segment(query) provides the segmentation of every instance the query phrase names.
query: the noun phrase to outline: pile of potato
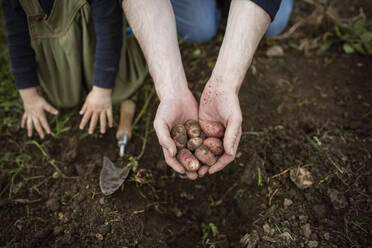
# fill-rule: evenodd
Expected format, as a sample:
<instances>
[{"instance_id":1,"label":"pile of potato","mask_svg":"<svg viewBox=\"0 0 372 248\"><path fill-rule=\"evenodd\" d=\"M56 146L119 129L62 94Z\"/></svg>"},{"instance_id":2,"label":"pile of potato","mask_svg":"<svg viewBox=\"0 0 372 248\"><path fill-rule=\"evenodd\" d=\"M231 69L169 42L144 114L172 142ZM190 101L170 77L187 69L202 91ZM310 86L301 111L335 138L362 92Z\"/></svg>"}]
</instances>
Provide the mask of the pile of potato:
<instances>
[{"instance_id":1,"label":"pile of potato","mask_svg":"<svg viewBox=\"0 0 372 248\"><path fill-rule=\"evenodd\" d=\"M223 139L225 130L223 125L218 122L209 122L203 121L202 125L199 125L199 122L195 120L188 120L183 124L179 124L173 127L171 131L171 135L177 147L177 160L189 171L197 171L203 163L204 165L213 166L217 161L218 157L224 153L222 138Z\"/></svg>"}]
</instances>

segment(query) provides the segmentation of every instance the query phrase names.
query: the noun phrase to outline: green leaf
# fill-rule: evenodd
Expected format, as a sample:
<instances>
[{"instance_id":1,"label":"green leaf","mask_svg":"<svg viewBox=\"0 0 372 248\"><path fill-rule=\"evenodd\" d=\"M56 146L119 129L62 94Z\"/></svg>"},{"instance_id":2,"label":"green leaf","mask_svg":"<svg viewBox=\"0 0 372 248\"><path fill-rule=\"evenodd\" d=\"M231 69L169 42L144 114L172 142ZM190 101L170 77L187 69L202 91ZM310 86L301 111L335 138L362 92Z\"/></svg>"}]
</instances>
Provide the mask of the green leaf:
<instances>
[{"instance_id":1,"label":"green leaf","mask_svg":"<svg viewBox=\"0 0 372 248\"><path fill-rule=\"evenodd\" d=\"M365 26L366 29L368 30L372 30L372 20L367 20Z\"/></svg>"},{"instance_id":2,"label":"green leaf","mask_svg":"<svg viewBox=\"0 0 372 248\"><path fill-rule=\"evenodd\" d=\"M193 51L193 56L196 57L200 55L201 54L201 50L198 48Z\"/></svg>"},{"instance_id":3,"label":"green leaf","mask_svg":"<svg viewBox=\"0 0 372 248\"><path fill-rule=\"evenodd\" d=\"M212 233L213 237L216 237L218 235L219 231L217 227L217 226L212 223L209 223L209 226Z\"/></svg>"},{"instance_id":4,"label":"green leaf","mask_svg":"<svg viewBox=\"0 0 372 248\"><path fill-rule=\"evenodd\" d=\"M319 45L319 49L322 51L326 51L332 46L333 42L334 41L328 41Z\"/></svg>"},{"instance_id":5,"label":"green leaf","mask_svg":"<svg viewBox=\"0 0 372 248\"><path fill-rule=\"evenodd\" d=\"M342 34L340 30L339 26L335 25L334 28L336 36L340 38L342 37Z\"/></svg>"},{"instance_id":6,"label":"green leaf","mask_svg":"<svg viewBox=\"0 0 372 248\"><path fill-rule=\"evenodd\" d=\"M367 54L364 48L363 48L361 43L353 43L352 45L355 50L360 53L364 55L365 55Z\"/></svg>"},{"instance_id":7,"label":"green leaf","mask_svg":"<svg viewBox=\"0 0 372 248\"><path fill-rule=\"evenodd\" d=\"M361 18L359 19L353 23L352 27L352 31L355 36L359 36L364 32L365 28L366 19L365 18Z\"/></svg>"},{"instance_id":8,"label":"green leaf","mask_svg":"<svg viewBox=\"0 0 372 248\"><path fill-rule=\"evenodd\" d=\"M344 52L347 54L350 54L355 52L354 49L350 44L346 43L343 45Z\"/></svg>"},{"instance_id":9,"label":"green leaf","mask_svg":"<svg viewBox=\"0 0 372 248\"><path fill-rule=\"evenodd\" d=\"M360 36L360 37L368 53L368 54L372 54L372 32L366 32L364 33Z\"/></svg>"}]
</instances>

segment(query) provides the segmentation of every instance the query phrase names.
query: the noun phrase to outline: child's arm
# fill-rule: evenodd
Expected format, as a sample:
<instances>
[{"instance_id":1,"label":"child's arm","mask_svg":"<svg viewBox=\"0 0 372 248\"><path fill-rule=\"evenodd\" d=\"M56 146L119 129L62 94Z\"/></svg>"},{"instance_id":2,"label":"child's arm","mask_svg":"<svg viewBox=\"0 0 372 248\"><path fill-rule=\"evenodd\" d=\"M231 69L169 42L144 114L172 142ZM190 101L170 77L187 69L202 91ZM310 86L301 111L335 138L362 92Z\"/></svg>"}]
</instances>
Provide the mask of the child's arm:
<instances>
[{"instance_id":1,"label":"child's arm","mask_svg":"<svg viewBox=\"0 0 372 248\"><path fill-rule=\"evenodd\" d=\"M37 74L37 66L33 49L31 48L30 39L26 15L23 10L18 1L2 0L2 7L6 26L11 69L16 85L24 104L24 113L22 118L21 127L27 127L29 137L32 137L33 128L35 128L42 139L44 136L44 132L50 133L50 129L46 118L44 110L54 114L58 113L45 99L38 94L35 87L39 85L39 82Z\"/></svg>"},{"instance_id":2,"label":"child's arm","mask_svg":"<svg viewBox=\"0 0 372 248\"><path fill-rule=\"evenodd\" d=\"M30 39L26 15L18 1L2 0L2 5L6 28L7 33L8 47L12 74L14 78L17 89L23 89L38 86L39 82L37 74L37 67L34 50L31 48Z\"/></svg>"},{"instance_id":3,"label":"child's arm","mask_svg":"<svg viewBox=\"0 0 372 248\"><path fill-rule=\"evenodd\" d=\"M80 112L83 117L79 127L83 129L90 120L89 133L93 133L98 121L100 121L100 130L102 134L106 131L106 120L111 128L113 120L112 115L111 93L115 83L115 79L118 72L119 67L122 43L122 30L123 32L122 13L118 0L93 0L91 1L96 37L96 55L94 69L93 88L87 97L85 103Z\"/></svg>"}]
</instances>

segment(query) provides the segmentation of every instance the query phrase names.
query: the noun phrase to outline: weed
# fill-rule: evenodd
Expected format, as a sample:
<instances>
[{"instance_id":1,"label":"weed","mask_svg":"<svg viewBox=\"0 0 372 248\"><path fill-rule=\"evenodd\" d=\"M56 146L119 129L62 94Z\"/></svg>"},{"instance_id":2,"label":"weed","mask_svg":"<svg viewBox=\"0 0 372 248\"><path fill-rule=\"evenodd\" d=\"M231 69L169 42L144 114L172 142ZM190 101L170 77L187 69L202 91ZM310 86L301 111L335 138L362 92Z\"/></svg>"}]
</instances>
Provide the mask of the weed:
<instances>
[{"instance_id":1,"label":"weed","mask_svg":"<svg viewBox=\"0 0 372 248\"><path fill-rule=\"evenodd\" d=\"M212 223L207 224L203 222L201 225L202 235L202 243L203 247L213 248L216 247L214 243L212 243L211 238L216 238L219 233L219 231L216 225Z\"/></svg>"},{"instance_id":2,"label":"weed","mask_svg":"<svg viewBox=\"0 0 372 248\"><path fill-rule=\"evenodd\" d=\"M218 200L213 200L215 199L211 196L209 196L210 205L211 207L215 207L221 205L223 201L222 199Z\"/></svg>"},{"instance_id":3,"label":"weed","mask_svg":"<svg viewBox=\"0 0 372 248\"><path fill-rule=\"evenodd\" d=\"M51 123L55 123L55 131L51 132L51 136L56 139L60 139L62 133L64 133L71 129L67 126L66 125L72 116L74 113L75 115L75 111L72 112L63 116L61 121L61 116L58 115L53 118L51 122Z\"/></svg>"},{"instance_id":4,"label":"weed","mask_svg":"<svg viewBox=\"0 0 372 248\"><path fill-rule=\"evenodd\" d=\"M344 52L348 54L356 52L365 55L372 55L372 20L369 20L364 16L357 20L353 23L348 25L343 28L338 25L334 26L334 33L337 38L343 43L343 48Z\"/></svg>"},{"instance_id":5,"label":"weed","mask_svg":"<svg viewBox=\"0 0 372 248\"><path fill-rule=\"evenodd\" d=\"M257 172L258 182L258 186L262 186L262 177L261 168L259 167L257 167Z\"/></svg>"}]
</instances>

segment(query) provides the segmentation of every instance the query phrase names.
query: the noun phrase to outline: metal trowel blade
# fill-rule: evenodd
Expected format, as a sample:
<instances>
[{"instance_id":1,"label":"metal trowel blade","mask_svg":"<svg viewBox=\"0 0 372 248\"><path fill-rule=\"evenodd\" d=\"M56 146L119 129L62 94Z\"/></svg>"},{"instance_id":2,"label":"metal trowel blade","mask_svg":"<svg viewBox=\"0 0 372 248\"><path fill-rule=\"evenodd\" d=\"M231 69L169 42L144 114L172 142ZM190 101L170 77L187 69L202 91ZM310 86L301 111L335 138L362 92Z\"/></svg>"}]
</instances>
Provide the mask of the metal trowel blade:
<instances>
[{"instance_id":1,"label":"metal trowel blade","mask_svg":"<svg viewBox=\"0 0 372 248\"><path fill-rule=\"evenodd\" d=\"M130 167L118 168L112 163L108 157L104 157L103 164L103 166L100 173L100 182L99 182L101 190L102 191L104 195L109 195L113 194L116 190L118 190L128 176L131 169Z\"/></svg>"}]
</instances>

